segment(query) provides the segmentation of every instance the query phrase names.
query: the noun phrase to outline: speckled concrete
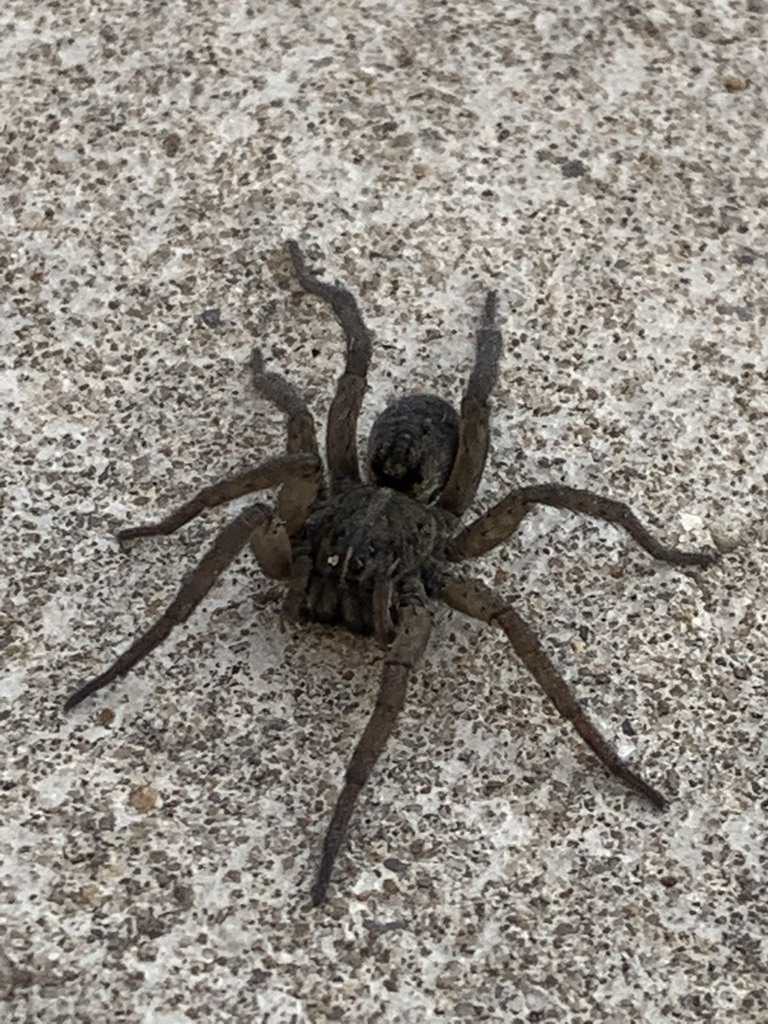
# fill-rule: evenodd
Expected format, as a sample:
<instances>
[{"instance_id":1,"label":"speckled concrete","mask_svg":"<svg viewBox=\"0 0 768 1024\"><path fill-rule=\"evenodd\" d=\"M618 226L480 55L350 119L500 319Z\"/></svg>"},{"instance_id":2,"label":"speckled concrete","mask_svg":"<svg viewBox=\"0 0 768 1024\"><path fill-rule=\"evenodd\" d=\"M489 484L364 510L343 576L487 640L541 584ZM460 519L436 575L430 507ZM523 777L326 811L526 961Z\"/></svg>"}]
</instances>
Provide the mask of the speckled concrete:
<instances>
[{"instance_id":1,"label":"speckled concrete","mask_svg":"<svg viewBox=\"0 0 768 1024\"><path fill-rule=\"evenodd\" d=\"M5 125L0 139L2 208L3 664L0 700L4 745L0 982L6 1022L423 1022L765 1022L766 988L766 672L768 667L766 289L768 164L765 1L683 4L449 2L217 2L47 5L8 0L0 38ZM503 293L506 346L489 469L478 508L516 484L556 479L626 498L667 542L728 551L706 574L656 566L613 528L557 512L542 513L476 571L511 595L540 631L552 656L626 756L673 798L668 813L655 814L611 779L552 712L499 636L442 611L400 726L358 813L325 909L309 911L307 892L340 775L374 697L381 656L370 642L318 629L281 628L275 593L244 554L193 620L124 681L65 718L61 701L156 615L224 517L212 514L176 536L118 551L113 530L168 509L201 484L282 447L281 417L251 393L244 361L256 339L324 417L340 365L340 335L326 312L293 285L281 243L293 235L359 296L378 342L363 427L390 396L419 388L458 398L485 287Z\"/></svg>"}]
</instances>

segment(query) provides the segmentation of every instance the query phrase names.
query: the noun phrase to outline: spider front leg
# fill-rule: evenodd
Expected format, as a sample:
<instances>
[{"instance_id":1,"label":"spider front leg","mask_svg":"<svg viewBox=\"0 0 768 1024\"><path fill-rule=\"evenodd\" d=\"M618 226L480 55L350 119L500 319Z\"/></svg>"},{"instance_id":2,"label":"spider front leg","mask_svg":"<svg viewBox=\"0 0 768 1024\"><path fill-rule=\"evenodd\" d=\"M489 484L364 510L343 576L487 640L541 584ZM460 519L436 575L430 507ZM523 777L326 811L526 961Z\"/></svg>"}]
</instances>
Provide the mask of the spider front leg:
<instances>
[{"instance_id":1,"label":"spider front leg","mask_svg":"<svg viewBox=\"0 0 768 1024\"><path fill-rule=\"evenodd\" d=\"M331 285L315 277L308 268L301 249L295 240L290 240L287 245L299 284L304 290L321 298L331 307L344 332L346 341L346 354L345 369L337 384L337 389L329 412L326 440L326 452L332 489L344 480L361 481L357 448L357 423L367 383L367 375L372 349L372 335L363 320L355 298L349 291L337 285Z\"/></svg>"},{"instance_id":2,"label":"spider front leg","mask_svg":"<svg viewBox=\"0 0 768 1024\"><path fill-rule=\"evenodd\" d=\"M87 697L125 674L164 640L174 627L187 619L223 572L249 540L265 572L274 578L283 578L291 573L289 536L291 528L298 529L306 517L307 511L317 493L322 471L320 457L310 454L293 454L276 458L205 488L173 513L158 522L120 531L117 539L124 541L140 537L170 534L203 511L260 489L293 482L297 488L292 497L293 504L287 509L287 523L261 502L249 506L219 533L212 546L194 570L186 577L174 599L160 618L125 651L115 661L106 671L83 685L66 700L65 708L70 709Z\"/></svg>"},{"instance_id":3,"label":"spider front leg","mask_svg":"<svg viewBox=\"0 0 768 1024\"><path fill-rule=\"evenodd\" d=\"M658 560L673 564L707 567L717 560L717 553L711 550L694 552L681 550L663 545L645 528L626 504L588 491L557 484L545 484L525 487L514 491L461 531L453 541L450 558L456 561L483 554L510 538L526 515L539 504L562 508L606 521L622 528L647 552Z\"/></svg>"},{"instance_id":4,"label":"spider front leg","mask_svg":"<svg viewBox=\"0 0 768 1024\"><path fill-rule=\"evenodd\" d=\"M665 809L667 802L662 794L647 783L627 765L588 717L566 683L542 648L537 637L516 611L485 585L475 581L455 581L441 588L439 595L449 606L479 620L498 626L504 631L520 659L563 717L572 723L575 729L608 769L628 786L644 797L657 809Z\"/></svg>"},{"instance_id":5,"label":"spider front leg","mask_svg":"<svg viewBox=\"0 0 768 1024\"><path fill-rule=\"evenodd\" d=\"M211 547L197 566L184 580L176 596L158 620L120 655L106 671L79 687L65 702L65 710L70 710L87 697L124 675L163 641L175 627L187 619L258 528L269 523L272 518L272 511L261 503L255 503L247 508L220 532Z\"/></svg>"},{"instance_id":6,"label":"spider front leg","mask_svg":"<svg viewBox=\"0 0 768 1024\"><path fill-rule=\"evenodd\" d=\"M375 708L353 754L345 775L345 784L338 798L325 839L321 862L311 893L312 903L316 906L324 902L332 870L342 843L359 794L367 780L393 729L406 697L407 678L410 671L423 654L431 629L431 620L422 589L415 602L401 607L395 638L386 656L382 680Z\"/></svg>"}]
</instances>

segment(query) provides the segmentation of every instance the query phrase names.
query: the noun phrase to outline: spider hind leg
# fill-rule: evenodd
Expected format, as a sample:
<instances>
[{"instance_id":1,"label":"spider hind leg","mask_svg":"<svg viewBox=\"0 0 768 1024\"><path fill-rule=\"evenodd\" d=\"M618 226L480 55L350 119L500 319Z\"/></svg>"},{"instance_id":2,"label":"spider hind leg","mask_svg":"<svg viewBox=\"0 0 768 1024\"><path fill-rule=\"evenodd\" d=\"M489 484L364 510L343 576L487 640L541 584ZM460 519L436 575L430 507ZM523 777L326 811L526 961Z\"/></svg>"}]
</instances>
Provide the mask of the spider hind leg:
<instances>
[{"instance_id":1,"label":"spider hind leg","mask_svg":"<svg viewBox=\"0 0 768 1024\"><path fill-rule=\"evenodd\" d=\"M278 409L286 415L287 439L287 452L292 453L307 452L318 455L318 446L314 420L301 393L293 384L278 373L265 371L262 353L259 348L254 348L249 362L253 385L258 394L275 405Z\"/></svg>"},{"instance_id":2,"label":"spider hind leg","mask_svg":"<svg viewBox=\"0 0 768 1024\"><path fill-rule=\"evenodd\" d=\"M475 361L461 406L460 434L457 453L453 467L440 500L442 507L460 517L475 497L485 468L489 444L490 394L497 380L502 348L502 335L497 325L498 297L494 290L487 293L481 324L476 334L476 350Z\"/></svg>"},{"instance_id":3,"label":"spider hind leg","mask_svg":"<svg viewBox=\"0 0 768 1024\"><path fill-rule=\"evenodd\" d=\"M357 423L367 384L367 374L371 357L373 336L365 324L354 296L342 286L329 284L315 276L307 266L302 250L295 240L289 240L287 246L298 282L304 290L322 299L330 306L345 334L346 344L345 369L338 382L336 392L329 412L326 435L326 453L332 492L346 481L360 482L360 474L357 447Z\"/></svg>"}]
</instances>

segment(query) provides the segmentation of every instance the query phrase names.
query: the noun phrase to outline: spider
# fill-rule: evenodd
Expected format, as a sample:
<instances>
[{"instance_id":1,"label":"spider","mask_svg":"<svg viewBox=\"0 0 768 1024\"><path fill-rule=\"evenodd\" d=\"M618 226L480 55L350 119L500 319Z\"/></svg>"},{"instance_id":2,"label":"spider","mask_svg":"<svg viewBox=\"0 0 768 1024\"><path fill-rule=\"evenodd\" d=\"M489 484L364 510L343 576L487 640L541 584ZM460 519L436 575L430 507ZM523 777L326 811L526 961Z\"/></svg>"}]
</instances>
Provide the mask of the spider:
<instances>
[{"instance_id":1,"label":"spider","mask_svg":"<svg viewBox=\"0 0 768 1024\"><path fill-rule=\"evenodd\" d=\"M431 630L430 604L435 600L501 629L542 690L610 771L659 810L667 806L664 796L627 765L585 712L525 621L510 603L481 582L468 578L454 567L507 542L527 514L542 504L600 518L624 529L654 559L682 566L709 566L717 556L712 551L686 552L659 543L624 503L555 482L517 488L468 525L460 521L475 496L485 467L489 442L489 397L497 379L502 345L497 319L498 299L495 291L488 292L476 338L474 363L459 412L437 395L413 395L393 402L376 418L367 444L367 482L362 482L357 447L357 426L372 349L372 336L350 291L324 281L309 267L296 240L286 244L300 287L330 305L346 338L346 360L329 413L326 434L326 470L321 462L314 420L298 390L279 374L266 371L260 350L254 350L250 364L254 389L286 415L287 453L208 486L160 521L119 531L119 541L172 533L206 509L267 488L279 488L274 509L260 501L248 505L223 528L163 614L102 673L79 687L65 703L68 710L126 673L186 620L245 545L249 543L265 575L288 584L282 612L290 619L338 625L356 633L373 635L385 649L382 679L376 703L347 768L325 839L311 898L315 906L325 901L332 871L360 793L391 734L405 700L408 675L425 650Z\"/></svg>"}]
</instances>

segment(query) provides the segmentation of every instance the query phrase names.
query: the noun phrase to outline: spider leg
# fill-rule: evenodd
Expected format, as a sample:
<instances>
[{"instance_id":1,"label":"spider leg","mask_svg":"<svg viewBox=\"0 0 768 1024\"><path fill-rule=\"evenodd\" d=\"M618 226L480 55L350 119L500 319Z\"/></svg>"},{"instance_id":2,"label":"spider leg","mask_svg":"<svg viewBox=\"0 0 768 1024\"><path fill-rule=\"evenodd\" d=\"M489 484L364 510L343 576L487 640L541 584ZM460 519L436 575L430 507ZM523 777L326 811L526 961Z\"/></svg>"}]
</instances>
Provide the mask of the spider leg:
<instances>
[{"instance_id":1,"label":"spider leg","mask_svg":"<svg viewBox=\"0 0 768 1024\"><path fill-rule=\"evenodd\" d=\"M378 643L383 647L387 647L393 640L395 636L395 629L391 613L394 587L391 577L385 577L376 580L373 592L372 603L374 634Z\"/></svg>"},{"instance_id":2,"label":"spider leg","mask_svg":"<svg viewBox=\"0 0 768 1024\"><path fill-rule=\"evenodd\" d=\"M346 355L345 370L338 382L336 392L329 412L326 441L326 452L332 489L344 480L361 481L357 448L357 422L367 383L366 379L372 351L372 335L364 322L355 298L349 291L337 285L332 285L315 277L308 268L298 243L292 239L287 245L298 281L304 290L321 298L331 307L344 332L346 341Z\"/></svg>"},{"instance_id":3,"label":"spider leg","mask_svg":"<svg viewBox=\"0 0 768 1024\"><path fill-rule=\"evenodd\" d=\"M295 386L278 373L265 371L263 357L260 349L254 348L249 362L254 388L261 396L274 404L287 418L287 452L292 453L308 452L315 454L319 452L314 421L303 397Z\"/></svg>"},{"instance_id":4,"label":"spider leg","mask_svg":"<svg viewBox=\"0 0 768 1024\"><path fill-rule=\"evenodd\" d=\"M424 652L432 622L421 591L419 602L401 607L395 638L386 656L381 684L375 707L345 773L345 782L337 801L325 839L321 862L311 893L312 903L316 906L324 902L332 870L358 797L390 735L405 701L408 674Z\"/></svg>"},{"instance_id":5,"label":"spider leg","mask_svg":"<svg viewBox=\"0 0 768 1024\"><path fill-rule=\"evenodd\" d=\"M454 515L461 516L475 496L485 467L489 441L489 423L490 411L488 399L498 377L498 369L502 346L501 332L496 324L498 305L497 292L489 291L486 300L481 325L477 331L475 363L462 401L459 446L450 476L442 493L440 504Z\"/></svg>"},{"instance_id":6,"label":"spider leg","mask_svg":"<svg viewBox=\"0 0 768 1024\"><path fill-rule=\"evenodd\" d=\"M66 700L65 709L70 710L87 697L125 674L164 640L177 625L185 621L213 586L223 571L230 565L256 529L272 518L272 511L260 502L251 505L243 511L219 533L214 542L194 570L185 577L175 597L159 619L124 651L106 671L82 685Z\"/></svg>"},{"instance_id":7,"label":"spider leg","mask_svg":"<svg viewBox=\"0 0 768 1024\"><path fill-rule=\"evenodd\" d=\"M271 579L284 580L291 578L293 568L293 560L291 540L279 513L270 512L254 529L249 539L250 546L262 571Z\"/></svg>"},{"instance_id":8,"label":"spider leg","mask_svg":"<svg viewBox=\"0 0 768 1024\"><path fill-rule=\"evenodd\" d=\"M557 484L544 484L525 487L514 491L462 530L454 540L450 557L455 561L483 554L511 537L524 517L538 504L562 508L604 520L622 528L647 552L658 560L676 565L709 566L718 558L717 553L711 550L692 552L669 547L661 543L644 527L626 504L588 491Z\"/></svg>"},{"instance_id":9,"label":"spider leg","mask_svg":"<svg viewBox=\"0 0 768 1024\"><path fill-rule=\"evenodd\" d=\"M258 348L254 348L249 362L254 388L261 396L271 402L286 415L287 441L287 450L289 454L310 453L317 455L319 451L314 420L301 393L294 385L279 374L265 371L262 353ZM280 492L277 503L279 511L283 514L285 510L294 506L302 506L301 494L303 481L287 481ZM325 497L326 487L322 474L317 487L316 497Z\"/></svg>"},{"instance_id":10,"label":"spider leg","mask_svg":"<svg viewBox=\"0 0 768 1024\"><path fill-rule=\"evenodd\" d=\"M278 506L290 536L303 524L310 506L316 497L322 473L322 466L318 456L310 453L298 453L279 456L202 489L189 501L160 521L119 531L117 537L122 542L140 537L172 534L207 508L215 507L255 491L291 482L293 486L287 508Z\"/></svg>"},{"instance_id":11,"label":"spider leg","mask_svg":"<svg viewBox=\"0 0 768 1024\"><path fill-rule=\"evenodd\" d=\"M504 631L520 659L562 716L572 723L577 732L608 769L628 786L644 797L658 809L665 809L667 801L663 795L647 783L627 765L586 714L566 683L542 648L535 634L515 610L498 595L480 582L472 581L458 581L449 583L441 589L439 595L449 606L480 620L498 626Z\"/></svg>"}]
</instances>

